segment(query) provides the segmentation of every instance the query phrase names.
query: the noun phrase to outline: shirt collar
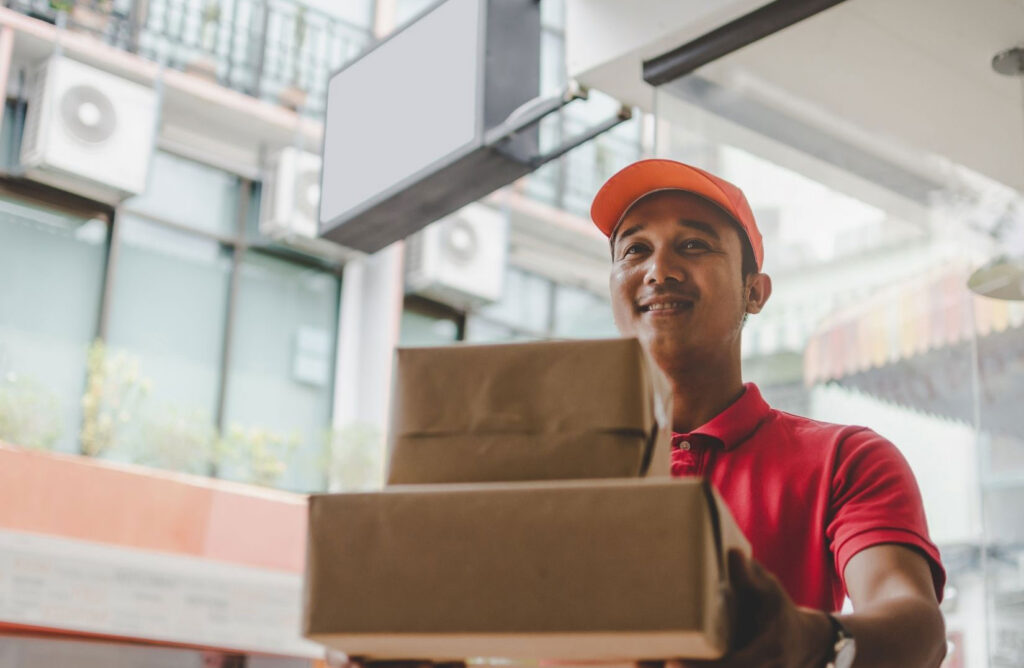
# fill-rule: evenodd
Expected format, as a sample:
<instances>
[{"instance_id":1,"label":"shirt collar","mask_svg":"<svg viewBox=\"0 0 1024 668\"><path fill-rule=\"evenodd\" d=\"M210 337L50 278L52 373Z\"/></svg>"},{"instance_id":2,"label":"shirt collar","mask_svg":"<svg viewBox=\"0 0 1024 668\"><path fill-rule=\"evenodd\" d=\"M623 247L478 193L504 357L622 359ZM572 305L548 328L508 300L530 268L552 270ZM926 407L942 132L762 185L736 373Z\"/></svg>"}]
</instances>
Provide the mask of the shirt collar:
<instances>
[{"instance_id":1,"label":"shirt collar","mask_svg":"<svg viewBox=\"0 0 1024 668\"><path fill-rule=\"evenodd\" d=\"M743 394L724 410L705 424L689 433L675 436L686 437L698 434L716 439L722 443L725 450L731 450L752 435L771 410L754 383L745 383Z\"/></svg>"}]
</instances>

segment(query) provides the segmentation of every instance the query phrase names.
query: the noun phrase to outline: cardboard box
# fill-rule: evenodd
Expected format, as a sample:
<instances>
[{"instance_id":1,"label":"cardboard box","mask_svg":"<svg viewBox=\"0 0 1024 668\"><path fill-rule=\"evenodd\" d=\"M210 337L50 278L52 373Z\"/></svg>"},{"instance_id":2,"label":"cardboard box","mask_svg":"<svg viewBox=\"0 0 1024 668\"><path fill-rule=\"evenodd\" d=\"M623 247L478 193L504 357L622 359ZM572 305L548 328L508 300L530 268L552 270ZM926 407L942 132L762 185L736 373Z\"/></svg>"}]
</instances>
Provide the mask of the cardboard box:
<instances>
[{"instance_id":1,"label":"cardboard box","mask_svg":"<svg viewBox=\"0 0 1024 668\"><path fill-rule=\"evenodd\" d=\"M646 475L670 475L671 397L667 382L634 338L497 345L400 349L397 354L388 484L411 484L631 477Z\"/></svg>"},{"instance_id":2,"label":"cardboard box","mask_svg":"<svg viewBox=\"0 0 1024 668\"><path fill-rule=\"evenodd\" d=\"M635 479L414 486L393 487L378 493L311 496L304 611L304 636L354 656L382 659L416 658L451 659L479 656L611 661L669 657L718 658L726 651L728 639L728 591L724 556L730 547L750 548L720 499L703 480Z\"/></svg>"}]
</instances>

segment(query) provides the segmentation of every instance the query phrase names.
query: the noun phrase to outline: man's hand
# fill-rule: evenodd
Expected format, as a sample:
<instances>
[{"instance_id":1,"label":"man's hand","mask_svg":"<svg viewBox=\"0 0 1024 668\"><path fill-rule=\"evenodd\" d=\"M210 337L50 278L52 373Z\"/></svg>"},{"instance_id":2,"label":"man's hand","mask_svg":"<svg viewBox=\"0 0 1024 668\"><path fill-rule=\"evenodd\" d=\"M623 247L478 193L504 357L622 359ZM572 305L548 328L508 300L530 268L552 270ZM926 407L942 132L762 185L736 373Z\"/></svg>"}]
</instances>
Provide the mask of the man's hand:
<instances>
[{"instance_id":1,"label":"man's hand","mask_svg":"<svg viewBox=\"0 0 1024 668\"><path fill-rule=\"evenodd\" d=\"M845 581L855 613L839 617L856 641L855 667L889 668L938 667L945 653L944 622L936 600L929 562L913 549L897 544L881 544L862 550L850 559L845 570ZM829 656L834 632L825 613L796 607L776 579L755 562L735 552L729 554L729 569L734 591L737 614L733 650L721 661L668 661L664 667L723 668L757 667L790 668L821 668ZM644 661L639 668L660 668L646 665Z\"/></svg>"},{"instance_id":2,"label":"man's hand","mask_svg":"<svg viewBox=\"0 0 1024 668\"><path fill-rule=\"evenodd\" d=\"M720 661L681 661L681 666L709 668L756 668L761 666L775 668L822 668L829 656L833 635L832 625L824 613L796 607L778 580L757 563L737 550L732 550L727 557L736 613L732 651Z\"/></svg>"}]
</instances>

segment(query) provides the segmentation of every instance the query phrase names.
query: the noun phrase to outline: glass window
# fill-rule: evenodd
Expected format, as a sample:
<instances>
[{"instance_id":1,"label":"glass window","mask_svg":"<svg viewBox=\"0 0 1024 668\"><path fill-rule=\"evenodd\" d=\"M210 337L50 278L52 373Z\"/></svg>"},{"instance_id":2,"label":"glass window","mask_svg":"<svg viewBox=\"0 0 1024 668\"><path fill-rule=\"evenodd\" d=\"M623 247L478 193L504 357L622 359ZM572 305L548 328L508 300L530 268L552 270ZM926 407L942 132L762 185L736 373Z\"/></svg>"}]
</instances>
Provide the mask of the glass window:
<instances>
[{"instance_id":1,"label":"glass window","mask_svg":"<svg viewBox=\"0 0 1024 668\"><path fill-rule=\"evenodd\" d=\"M335 0L306 0L302 4L326 14L334 18L340 19L360 28L370 29L373 18L373 9L375 4L373 0L346 0L342 3Z\"/></svg>"},{"instance_id":2,"label":"glass window","mask_svg":"<svg viewBox=\"0 0 1024 668\"><path fill-rule=\"evenodd\" d=\"M505 283L502 296L498 302L480 308L474 313L496 323L504 324L516 329L534 333L538 336L544 336L549 328L552 284L546 279L514 267L509 267L506 272Z\"/></svg>"},{"instance_id":3,"label":"glass window","mask_svg":"<svg viewBox=\"0 0 1024 668\"><path fill-rule=\"evenodd\" d=\"M565 0L541 0L540 4L542 24L547 28L559 30L564 28Z\"/></svg>"},{"instance_id":4,"label":"glass window","mask_svg":"<svg viewBox=\"0 0 1024 668\"><path fill-rule=\"evenodd\" d=\"M466 341L473 343L506 343L536 340L545 338L539 335L531 334L479 317L468 316L466 324Z\"/></svg>"},{"instance_id":5,"label":"glass window","mask_svg":"<svg viewBox=\"0 0 1024 668\"><path fill-rule=\"evenodd\" d=\"M931 532L949 574L943 610L951 649L947 661L966 666L1021 665L1024 638L1020 600L1024 587L1024 522L1019 511L1024 495L1024 414L1019 410L1024 392L1024 302L1020 301L1024 261L1024 201L1016 169L1011 178L1017 189L998 183L1001 153L961 149L992 144L964 135L954 144L944 126L979 133L983 126L959 115L921 119L930 102L923 88L905 89L901 96L881 95L878 80L857 76L864 63L863 40L832 40L839 48L800 54L798 46L824 43L805 39L828 19L838 21L817 38L843 24L829 11L729 55L657 90L657 156L695 162L743 188L764 234L765 270L773 279L773 294L761 313L751 316L744 329L744 373L775 406L825 421L868 426L896 443L916 474ZM793 86L795 80L816 81L798 66L773 68L767 65L785 40L790 64L827 62L850 78L823 85ZM861 105L849 105L850 82L861 80ZM975 295L969 288L970 277L993 268Z\"/></svg>"},{"instance_id":6,"label":"glass window","mask_svg":"<svg viewBox=\"0 0 1024 668\"><path fill-rule=\"evenodd\" d=\"M224 459L221 476L303 492L323 490L326 478L327 436L330 424L339 283L335 275L250 251L244 256L240 271L225 408Z\"/></svg>"},{"instance_id":7,"label":"glass window","mask_svg":"<svg viewBox=\"0 0 1024 668\"><path fill-rule=\"evenodd\" d=\"M0 198L0 287L0 344L0 440L28 447L43 447L76 452L87 351L96 334L108 235L106 222L98 219L88 220L65 215L31 204Z\"/></svg>"},{"instance_id":8,"label":"glass window","mask_svg":"<svg viewBox=\"0 0 1024 668\"><path fill-rule=\"evenodd\" d=\"M231 266L230 251L213 241L163 227L129 215L120 216L118 262L113 286L107 347L94 350L90 360L82 436L82 449L89 453L201 473L209 471L217 446L214 432Z\"/></svg>"},{"instance_id":9,"label":"glass window","mask_svg":"<svg viewBox=\"0 0 1024 668\"><path fill-rule=\"evenodd\" d=\"M613 320L610 301L604 296L600 296L589 291L569 286L559 286L556 293L555 308L554 336L565 338L606 338L619 336Z\"/></svg>"},{"instance_id":10,"label":"glass window","mask_svg":"<svg viewBox=\"0 0 1024 668\"><path fill-rule=\"evenodd\" d=\"M144 193L125 201L124 210L223 236L232 236L236 234L237 221L235 213L239 202L239 181L237 176L218 169L164 152L158 151L153 155L147 187Z\"/></svg>"},{"instance_id":11,"label":"glass window","mask_svg":"<svg viewBox=\"0 0 1024 668\"><path fill-rule=\"evenodd\" d=\"M430 7L438 3L438 0L395 0L395 28L401 27L416 17Z\"/></svg>"},{"instance_id":12,"label":"glass window","mask_svg":"<svg viewBox=\"0 0 1024 668\"><path fill-rule=\"evenodd\" d=\"M401 315L399 345L403 347L432 346L448 345L457 341L459 332L458 322L451 318L435 316L411 310L406 308Z\"/></svg>"}]
</instances>

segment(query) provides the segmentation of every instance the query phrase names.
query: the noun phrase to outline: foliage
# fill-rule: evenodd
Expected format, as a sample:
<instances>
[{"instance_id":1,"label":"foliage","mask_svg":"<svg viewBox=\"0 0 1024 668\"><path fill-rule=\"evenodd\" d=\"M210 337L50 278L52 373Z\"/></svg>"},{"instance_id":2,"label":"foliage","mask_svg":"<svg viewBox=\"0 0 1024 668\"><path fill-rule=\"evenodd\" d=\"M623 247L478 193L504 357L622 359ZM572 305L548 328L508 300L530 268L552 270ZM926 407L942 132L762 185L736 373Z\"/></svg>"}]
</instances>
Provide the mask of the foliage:
<instances>
[{"instance_id":1,"label":"foliage","mask_svg":"<svg viewBox=\"0 0 1024 668\"><path fill-rule=\"evenodd\" d=\"M291 85L298 87L299 83L300 67L303 51L305 45L307 29L306 8L304 5L297 5L293 26L292 47L293 51L292 62Z\"/></svg>"},{"instance_id":2,"label":"foliage","mask_svg":"<svg viewBox=\"0 0 1024 668\"><path fill-rule=\"evenodd\" d=\"M0 440L24 447L36 449L51 449L61 436L63 417L61 413L60 403L56 395L32 379L10 372L0 384Z\"/></svg>"},{"instance_id":3,"label":"foliage","mask_svg":"<svg viewBox=\"0 0 1024 668\"><path fill-rule=\"evenodd\" d=\"M147 420L142 427L135 454L135 462L142 464L168 470L204 475L217 465L222 456L220 439L210 416L202 411L171 408L161 412L159 418Z\"/></svg>"},{"instance_id":4,"label":"foliage","mask_svg":"<svg viewBox=\"0 0 1024 668\"><path fill-rule=\"evenodd\" d=\"M239 424L232 424L218 444L218 457L222 462L236 464L241 470L246 481L256 485L273 486L287 470L287 460L301 442L301 435L295 431L289 434L258 427L244 427Z\"/></svg>"},{"instance_id":5,"label":"foliage","mask_svg":"<svg viewBox=\"0 0 1024 668\"><path fill-rule=\"evenodd\" d=\"M220 0L207 0L202 10L201 17L201 42L202 46L205 51L213 51L221 17L221 11Z\"/></svg>"},{"instance_id":6,"label":"foliage","mask_svg":"<svg viewBox=\"0 0 1024 668\"><path fill-rule=\"evenodd\" d=\"M140 374L138 358L121 351L111 355L103 341L97 339L90 347L87 354L87 374L86 389L82 399L83 418L80 436L80 448L84 455L99 456L116 446L121 428L132 420L142 399L148 395L151 389L151 381Z\"/></svg>"},{"instance_id":7,"label":"foliage","mask_svg":"<svg viewBox=\"0 0 1024 668\"><path fill-rule=\"evenodd\" d=\"M354 491L379 489L383 483L383 453L384 447L382 435L379 429L371 424L363 422L354 422L329 432L329 449L327 467L330 489L336 491Z\"/></svg>"}]
</instances>

